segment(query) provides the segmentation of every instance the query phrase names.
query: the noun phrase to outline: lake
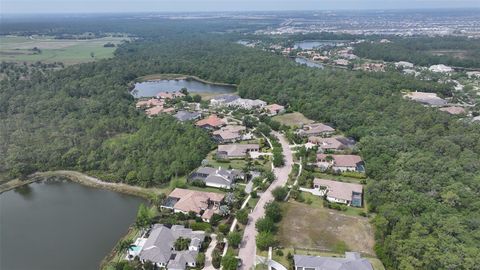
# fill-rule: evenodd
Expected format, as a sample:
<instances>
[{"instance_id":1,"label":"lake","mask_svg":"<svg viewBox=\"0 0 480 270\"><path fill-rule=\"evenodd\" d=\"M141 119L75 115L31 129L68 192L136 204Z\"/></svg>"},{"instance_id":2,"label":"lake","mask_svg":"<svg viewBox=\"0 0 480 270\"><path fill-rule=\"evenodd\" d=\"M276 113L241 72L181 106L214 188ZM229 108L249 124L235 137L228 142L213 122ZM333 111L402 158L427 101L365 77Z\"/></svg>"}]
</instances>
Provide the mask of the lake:
<instances>
[{"instance_id":1,"label":"lake","mask_svg":"<svg viewBox=\"0 0 480 270\"><path fill-rule=\"evenodd\" d=\"M98 269L100 262L113 248L119 239L126 234L128 228L135 220L138 207L144 200L140 198L83 186L79 184L65 180L49 180L32 184L0 194L0 269L7 270L23 270L27 269L46 270L83 270Z\"/></svg>"},{"instance_id":2,"label":"lake","mask_svg":"<svg viewBox=\"0 0 480 270\"><path fill-rule=\"evenodd\" d=\"M320 48L328 46L335 46L337 45L337 41L300 41L302 42L297 42L294 44L294 48L297 49L310 50L316 48Z\"/></svg>"},{"instance_id":3,"label":"lake","mask_svg":"<svg viewBox=\"0 0 480 270\"><path fill-rule=\"evenodd\" d=\"M155 96L159 92L169 92L178 91L183 88L187 88L190 93L215 93L219 94L232 93L236 91L236 89L234 86L224 85L219 85L206 83L192 79L180 79L178 80L158 80L141 82L135 83L135 87L132 92L132 94L135 98L144 97L151 97Z\"/></svg>"},{"instance_id":4,"label":"lake","mask_svg":"<svg viewBox=\"0 0 480 270\"><path fill-rule=\"evenodd\" d=\"M311 67L323 69L324 67L323 65L307 59L300 57L295 57L294 61L297 63Z\"/></svg>"}]
</instances>

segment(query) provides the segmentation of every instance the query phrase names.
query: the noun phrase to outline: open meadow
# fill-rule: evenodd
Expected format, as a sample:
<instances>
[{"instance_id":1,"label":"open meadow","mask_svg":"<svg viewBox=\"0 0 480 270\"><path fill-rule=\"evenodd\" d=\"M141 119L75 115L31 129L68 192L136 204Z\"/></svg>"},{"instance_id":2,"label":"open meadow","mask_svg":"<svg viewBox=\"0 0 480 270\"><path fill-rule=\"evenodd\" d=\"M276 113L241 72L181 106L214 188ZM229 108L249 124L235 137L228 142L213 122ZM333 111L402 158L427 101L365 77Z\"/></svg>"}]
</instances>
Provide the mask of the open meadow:
<instances>
[{"instance_id":1,"label":"open meadow","mask_svg":"<svg viewBox=\"0 0 480 270\"><path fill-rule=\"evenodd\" d=\"M294 113L287 113L279 115L273 117L273 120L280 122L282 124L293 127L299 127L303 125L313 123L314 121L307 118L301 113L297 112L292 112Z\"/></svg>"},{"instance_id":2,"label":"open meadow","mask_svg":"<svg viewBox=\"0 0 480 270\"><path fill-rule=\"evenodd\" d=\"M113 57L113 53L116 47L104 47L105 44L110 43L117 45L128 39L127 37L106 37L102 38L77 40L73 39L57 39L47 36L0 36L0 61L13 62L26 62L33 63L39 61L47 63L58 62L62 62L66 65L69 65Z\"/></svg>"}]
</instances>

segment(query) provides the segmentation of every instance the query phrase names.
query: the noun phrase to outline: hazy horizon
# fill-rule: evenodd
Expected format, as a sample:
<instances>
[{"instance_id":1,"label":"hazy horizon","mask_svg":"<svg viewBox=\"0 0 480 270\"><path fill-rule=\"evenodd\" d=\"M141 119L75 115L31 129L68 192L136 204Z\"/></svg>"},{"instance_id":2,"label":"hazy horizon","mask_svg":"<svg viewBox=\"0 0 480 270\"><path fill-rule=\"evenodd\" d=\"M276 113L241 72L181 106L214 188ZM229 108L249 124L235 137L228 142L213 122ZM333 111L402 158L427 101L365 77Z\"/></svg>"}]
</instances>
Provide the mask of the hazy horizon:
<instances>
[{"instance_id":1,"label":"hazy horizon","mask_svg":"<svg viewBox=\"0 0 480 270\"><path fill-rule=\"evenodd\" d=\"M457 9L480 8L480 1L466 0L455 1L447 0L407 0L403 1L385 0L326 0L322 1L306 0L265 0L261 1L249 0L178 0L174 2L165 0L139 0L134 2L125 0L46 0L42 1L28 0L0 0L0 15L68 14L111 13L164 12L203 12L252 11L309 11L332 10L402 10L425 9L447 9L452 8Z\"/></svg>"}]
</instances>

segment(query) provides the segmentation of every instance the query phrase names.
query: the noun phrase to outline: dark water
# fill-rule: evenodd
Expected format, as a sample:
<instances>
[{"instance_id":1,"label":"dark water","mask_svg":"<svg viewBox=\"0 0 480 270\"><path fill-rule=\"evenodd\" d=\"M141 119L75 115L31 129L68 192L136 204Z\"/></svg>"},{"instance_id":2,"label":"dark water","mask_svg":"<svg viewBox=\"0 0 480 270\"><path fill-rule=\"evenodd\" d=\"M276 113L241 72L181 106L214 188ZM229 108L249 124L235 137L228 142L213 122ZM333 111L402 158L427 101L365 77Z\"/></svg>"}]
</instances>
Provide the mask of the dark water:
<instances>
[{"instance_id":1,"label":"dark water","mask_svg":"<svg viewBox=\"0 0 480 270\"><path fill-rule=\"evenodd\" d=\"M316 48L320 48L328 46L334 46L338 43L335 41L302 41L294 44L294 48L297 49L310 50Z\"/></svg>"},{"instance_id":2,"label":"dark water","mask_svg":"<svg viewBox=\"0 0 480 270\"><path fill-rule=\"evenodd\" d=\"M323 65L301 57L295 57L295 62L300 64L305 65L309 67L313 67L323 69L324 67Z\"/></svg>"},{"instance_id":3,"label":"dark water","mask_svg":"<svg viewBox=\"0 0 480 270\"><path fill-rule=\"evenodd\" d=\"M136 98L141 97L149 97L156 96L157 92L162 92L169 91L169 92L181 90L183 88L187 88L190 93L219 93L217 94L230 93L235 92L235 87L231 86L227 86L210 84L191 79L187 80L181 79L183 80L164 80L148 81L135 84L135 87L131 94Z\"/></svg>"},{"instance_id":4,"label":"dark water","mask_svg":"<svg viewBox=\"0 0 480 270\"><path fill-rule=\"evenodd\" d=\"M86 187L79 184L67 181L48 181L25 186L19 189L6 192L0 195L0 270L66 270L84 270L97 269L101 261L111 250L119 239L127 232L128 228L134 221L138 207L143 201L142 199L113 192Z\"/></svg>"}]
</instances>

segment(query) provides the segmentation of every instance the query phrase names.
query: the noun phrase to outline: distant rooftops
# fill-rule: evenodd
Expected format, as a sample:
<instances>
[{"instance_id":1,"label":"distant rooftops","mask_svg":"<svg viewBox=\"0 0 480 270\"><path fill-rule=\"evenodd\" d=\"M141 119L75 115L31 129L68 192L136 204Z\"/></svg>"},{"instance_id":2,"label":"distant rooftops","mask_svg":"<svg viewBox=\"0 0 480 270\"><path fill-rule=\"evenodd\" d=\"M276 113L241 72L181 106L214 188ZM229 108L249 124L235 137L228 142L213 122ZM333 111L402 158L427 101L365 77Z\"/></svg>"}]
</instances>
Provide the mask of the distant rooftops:
<instances>
[{"instance_id":1,"label":"distant rooftops","mask_svg":"<svg viewBox=\"0 0 480 270\"><path fill-rule=\"evenodd\" d=\"M424 104L432 106L442 106L447 104L447 101L439 97L436 93L418 92L411 92L407 94L404 96L414 101Z\"/></svg>"},{"instance_id":2,"label":"distant rooftops","mask_svg":"<svg viewBox=\"0 0 480 270\"><path fill-rule=\"evenodd\" d=\"M330 257L326 257L303 255L294 255L294 261L296 270L310 269L317 270L373 270L371 263L367 259L361 258L360 254L355 252L346 252L344 258Z\"/></svg>"},{"instance_id":3,"label":"distant rooftops","mask_svg":"<svg viewBox=\"0 0 480 270\"><path fill-rule=\"evenodd\" d=\"M184 121L190 121L199 119L201 117L201 113L197 112L179 111L174 116L176 119L183 122Z\"/></svg>"},{"instance_id":4,"label":"distant rooftops","mask_svg":"<svg viewBox=\"0 0 480 270\"><path fill-rule=\"evenodd\" d=\"M217 128L222 126L225 125L225 121L221 118L219 118L216 114L212 114L206 118L198 121L197 120L196 125L200 127L213 128Z\"/></svg>"},{"instance_id":5,"label":"distant rooftops","mask_svg":"<svg viewBox=\"0 0 480 270\"><path fill-rule=\"evenodd\" d=\"M438 110L445 112L446 112L453 115L466 114L466 110L462 107L454 106L450 106L452 107L447 107L441 108Z\"/></svg>"},{"instance_id":6,"label":"distant rooftops","mask_svg":"<svg viewBox=\"0 0 480 270\"><path fill-rule=\"evenodd\" d=\"M440 65L433 65L429 67L429 70L433 72L446 73L453 72L454 70L453 68L442 64L438 64Z\"/></svg>"}]
</instances>

